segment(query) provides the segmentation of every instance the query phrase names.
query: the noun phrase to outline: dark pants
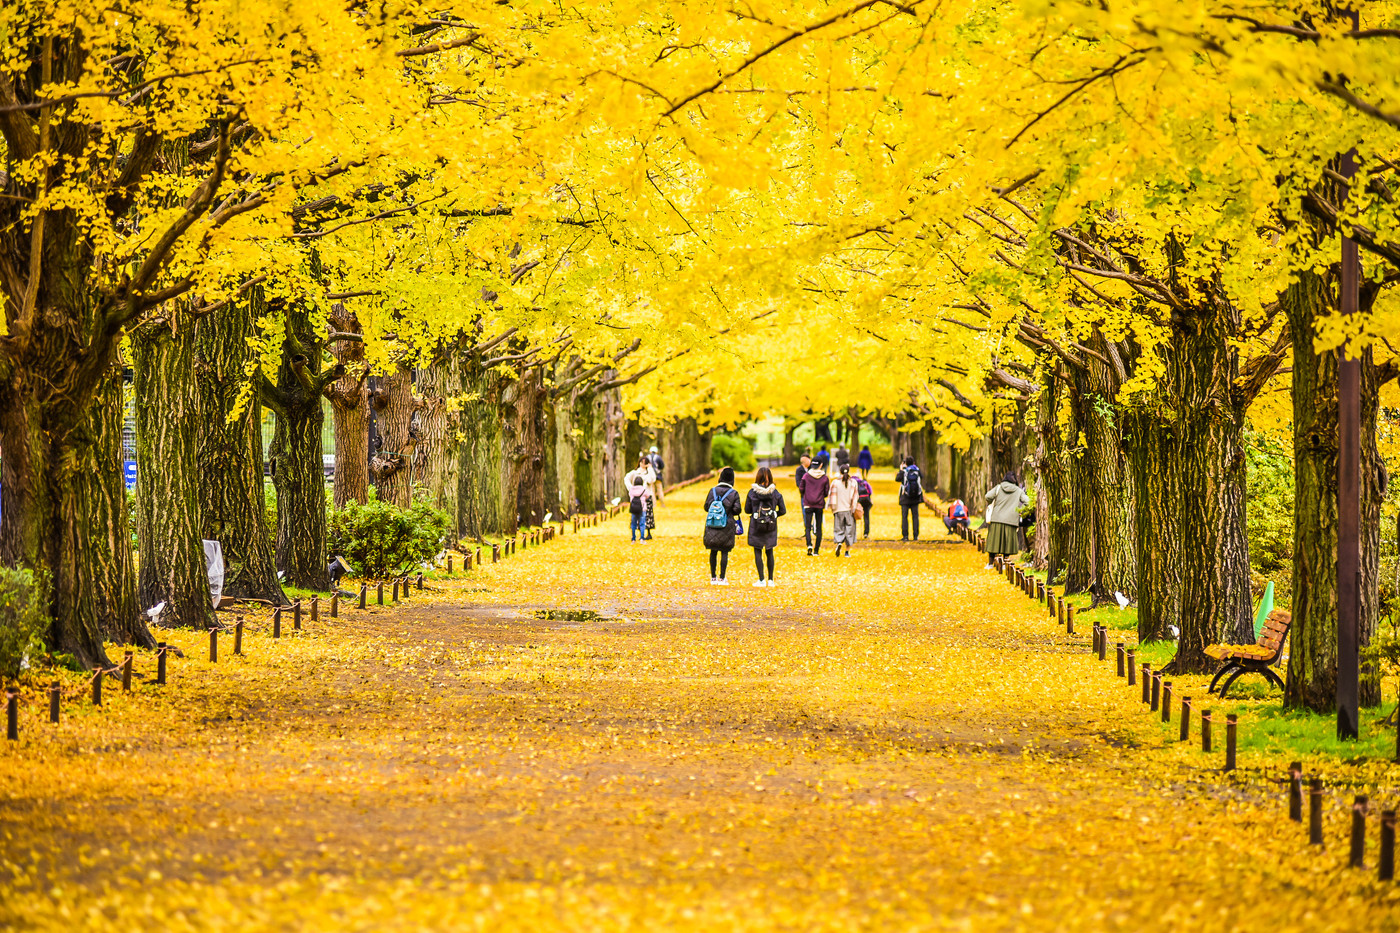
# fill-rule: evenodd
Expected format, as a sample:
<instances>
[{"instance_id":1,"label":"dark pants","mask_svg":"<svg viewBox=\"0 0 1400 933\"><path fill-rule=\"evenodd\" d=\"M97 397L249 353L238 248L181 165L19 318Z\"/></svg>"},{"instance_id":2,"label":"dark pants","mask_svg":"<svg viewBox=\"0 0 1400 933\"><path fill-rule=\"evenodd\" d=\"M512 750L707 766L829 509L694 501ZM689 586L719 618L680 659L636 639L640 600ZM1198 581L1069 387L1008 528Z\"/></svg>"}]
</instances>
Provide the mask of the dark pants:
<instances>
[{"instance_id":1,"label":"dark pants","mask_svg":"<svg viewBox=\"0 0 1400 933\"><path fill-rule=\"evenodd\" d=\"M863 511L863 521L864 537L868 539L870 532L871 512L872 506L870 500L860 500Z\"/></svg>"},{"instance_id":2,"label":"dark pants","mask_svg":"<svg viewBox=\"0 0 1400 933\"><path fill-rule=\"evenodd\" d=\"M772 580L775 565L774 548L764 548L753 546L755 565L759 581L765 580L764 565L764 557L766 552L767 579Z\"/></svg>"},{"instance_id":3,"label":"dark pants","mask_svg":"<svg viewBox=\"0 0 1400 933\"><path fill-rule=\"evenodd\" d=\"M727 566L729 555L729 549L711 549L709 552L709 562L712 578L724 579L727 573ZM718 563L718 573L715 571Z\"/></svg>"},{"instance_id":4,"label":"dark pants","mask_svg":"<svg viewBox=\"0 0 1400 933\"><path fill-rule=\"evenodd\" d=\"M907 505L901 504L901 523L902 537L905 541L910 539L910 526L912 521L912 539L917 541L919 536L919 504Z\"/></svg>"},{"instance_id":5,"label":"dark pants","mask_svg":"<svg viewBox=\"0 0 1400 933\"><path fill-rule=\"evenodd\" d=\"M807 546L815 552L819 551L822 538L824 515L824 509L819 507L803 507L804 531ZM812 538L815 533L815 544Z\"/></svg>"},{"instance_id":6,"label":"dark pants","mask_svg":"<svg viewBox=\"0 0 1400 933\"><path fill-rule=\"evenodd\" d=\"M949 533L953 533L957 527L967 528L970 521L966 518L951 518L945 517L943 521Z\"/></svg>"}]
</instances>

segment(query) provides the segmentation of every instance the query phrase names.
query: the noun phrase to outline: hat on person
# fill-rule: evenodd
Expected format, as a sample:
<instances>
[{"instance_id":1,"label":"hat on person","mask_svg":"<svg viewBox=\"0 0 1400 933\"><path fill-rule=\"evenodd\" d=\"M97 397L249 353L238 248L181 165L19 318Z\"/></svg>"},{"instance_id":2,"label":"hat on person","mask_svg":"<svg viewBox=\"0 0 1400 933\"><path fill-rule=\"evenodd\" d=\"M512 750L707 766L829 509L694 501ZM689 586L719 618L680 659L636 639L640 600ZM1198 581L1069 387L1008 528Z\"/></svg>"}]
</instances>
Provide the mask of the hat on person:
<instances>
[{"instance_id":1,"label":"hat on person","mask_svg":"<svg viewBox=\"0 0 1400 933\"><path fill-rule=\"evenodd\" d=\"M650 449L651 454L652 453L656 453L658 452L658 448L656 446L652 446Z\"/></svg>"}]
</instances>

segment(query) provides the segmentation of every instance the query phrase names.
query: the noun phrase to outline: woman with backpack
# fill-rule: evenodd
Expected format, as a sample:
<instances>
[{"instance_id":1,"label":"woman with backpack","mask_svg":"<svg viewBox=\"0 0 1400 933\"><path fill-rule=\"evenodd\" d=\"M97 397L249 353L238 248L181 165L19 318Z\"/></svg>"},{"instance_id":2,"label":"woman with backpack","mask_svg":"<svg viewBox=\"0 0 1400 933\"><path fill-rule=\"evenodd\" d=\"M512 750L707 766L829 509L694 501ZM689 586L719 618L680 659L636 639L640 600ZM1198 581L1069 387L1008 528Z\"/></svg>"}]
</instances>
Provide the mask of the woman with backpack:
<instances>
[{"instance_id":1,"label":"woman with backpack","mask_svg":"<svg viewBox=\"0 0 1400 933\"><path fill-rule=\"evenodd\" d=\"M775 586L773 577L775 563L774 550L777 544L778 518L786 514L785 502L781 493L774 484L771 469L762 466L757 472L754 484L746 495L744 510L750 517L747 540L753 550L758 579L753 586ZM767 574L765 580L765 556Z\"/></svg>"},{"instance_id":2,"label":"woman with backpack","mask_svg":"<svg viewBox=\"0 0 1400 933\"><path fill-rule=\"evenodd\" d=\"M629 506L631 535L634 543L640 539L644 544L648 539L646 521L650 509L651 495L646 486L643 477L634 473L631 479L631 484L628 489L630 501Z\"/></svg>"},{"instance_id":3,"label":"woman with backpack","mask_svg":"<svg viewBox=\"0 0 1400 933\"><path fill-rule=\"evenodd\" d=\"M736 522L741 513L741 504L739 495L733 487L734 469L726 465L721 471L718 485L708 492L703 506L706 516L703 540L708 550L712 585L729 585L726 578L729 553L735 545L737 530Z\"/></svg>"},{"instance_id":4,"label":"woman with backpack","mask_svg":"<svg viewBox=\"0 0 1400 933\"><path fill-rule=\"evenodd\" d=\"M833 513L833 534L836 544L835 556L841 556L841 545L845 544L847 557L855 538L855 519L854 514L857 507L859 494L859 485L850 475L849 464L840 469L840 478L830 485L828 505Z\"/></svg>"},{"instance_id":5,"label":"woman with backpack","mask_svg":"<svg viewBox=\"0 0 1400 933\"><path fill-rule=\"evenodd\" d=\"M858 498L864 530L864 538L868 539L870 535L871 510L873 506L873 491L867 479L861 477L856 480L859 493Z\"/></svg>"},{"instance_id":6,"label":"woman with backpack","mask_svg":"<svg viewBox=\"0 0 1400 933\"><path fill-rule=\"evenodd\" d=\"M1008 472L1001 483L986 494L987 507L985 515L985 524L987 529L986 550L989 562L988 567L992 567L998 555L1005 557L1020 553L1019 527L1021 519L1019 509L1029 504L1028 494L1018 485L1014 472Z\"/></svg>"}]
</instances>

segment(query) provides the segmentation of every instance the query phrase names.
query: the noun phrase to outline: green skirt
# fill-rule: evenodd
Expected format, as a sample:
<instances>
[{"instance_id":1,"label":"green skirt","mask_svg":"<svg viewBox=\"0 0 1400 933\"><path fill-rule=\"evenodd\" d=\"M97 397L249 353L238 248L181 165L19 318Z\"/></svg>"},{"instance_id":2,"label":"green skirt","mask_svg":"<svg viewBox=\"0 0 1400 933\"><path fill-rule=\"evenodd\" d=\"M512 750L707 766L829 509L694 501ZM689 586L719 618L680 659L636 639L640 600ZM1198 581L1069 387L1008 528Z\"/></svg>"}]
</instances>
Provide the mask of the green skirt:
<instances>
[{"instance_id":1,"label":"green skirt","mask_svg":"<svg viewBox=\"0 0 1400 933\"><path fill-rule=\"evenodd\" d=\"M1020 554L1021 546L1018 531L1018 526L1001 523L987 523L986 551L988 555L1005 555Z\"/></svg>"}]
</instances>

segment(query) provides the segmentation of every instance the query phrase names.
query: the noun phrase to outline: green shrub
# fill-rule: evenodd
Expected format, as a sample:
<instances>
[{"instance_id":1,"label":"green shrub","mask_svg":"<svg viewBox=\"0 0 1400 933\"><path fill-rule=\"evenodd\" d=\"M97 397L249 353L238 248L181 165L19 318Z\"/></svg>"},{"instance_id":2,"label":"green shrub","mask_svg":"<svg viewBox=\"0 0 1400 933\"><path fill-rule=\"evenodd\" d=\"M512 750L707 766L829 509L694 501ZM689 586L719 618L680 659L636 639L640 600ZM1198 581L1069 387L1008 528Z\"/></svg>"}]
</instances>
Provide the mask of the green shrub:
<instances>
[{"instance_id":1,"label":"green shrub","mask_svg":"<svg viewBox=\"0 0 1400 933\"><path fill-rule=\"evenodd\" d=\"M400 574L437 555L443 547L449 527L449 519L446 513L419 502L406 510L378 500L373 490L366 504L350 503L343 509L330 512L329 520L329 541L332 554L343 556L359 575L380 578Z\"/></svg>"},{"instance_id":2,"label":"green shrub","mask_svg":"<svg viewBox=\"0 0 1400 933\"><path fill-rule=\"evenodd\" d=\"M716 469L729 466L740 472L756 469L757 463L751 441L745 438L726 435L716 435L712 438L710 450L710 466Z\"/></svg>"},{"instance_id":3,"label":"green shrub","mask_svg":"<svg viewBox=\"0 0 1400 933\"><path fill-rule=\"evenodd\" d=\"M48 626L48 619L44 609L43 590L32 571L25 569L0 568L0 676L12 678L19 674L26 659L31 662L43 655L45 648L43 639Z\"/></svg>"}]
</instances>

